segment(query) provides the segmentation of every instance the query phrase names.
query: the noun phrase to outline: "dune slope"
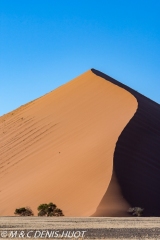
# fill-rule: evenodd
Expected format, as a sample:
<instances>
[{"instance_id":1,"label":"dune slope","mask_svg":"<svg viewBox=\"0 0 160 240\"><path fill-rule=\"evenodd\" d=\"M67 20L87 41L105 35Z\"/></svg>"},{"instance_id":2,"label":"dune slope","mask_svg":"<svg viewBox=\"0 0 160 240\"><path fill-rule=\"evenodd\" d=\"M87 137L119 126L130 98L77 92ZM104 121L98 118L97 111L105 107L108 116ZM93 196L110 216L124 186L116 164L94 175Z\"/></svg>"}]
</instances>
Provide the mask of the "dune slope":
<instances>
[{"instance_id":1,"label":"dune slope","mask_svg":"<svg viewBox=\"0 0 160 240\"><path fill-rule=\"evenodd\" d=\"M160 105L144 96L132 89L124 85L110 77L92 68L92 72L98 76L126 90L132 94L137 100L138 104L138 108L134 116L127 125L122 132L117 142L114 154L114 171L120 187L122 194L128 203L133 207L140 207L144 208L144 216L160 216L160 146Z\"/></svg>"},{"instance_id":2,"label":"dune slope","mask_svg":"<svg viewBox=\"0 0 160 240\"><path fill-rule=\"evenodd\" d=\"M134 96L125 90L108 81L98 76L91 71L88 71L75 79L38 99L27 104L1 117L0 118L0 183L0 206L0 216L14 215L15 208L26 206L30 206L36 214L36 209L39 204L52 202L62 209L66 216L89 216L94 213L105 193L111 179L113 163L113 156L117 140L123 129L133 116L137 108L137 102Z\"/></svg>"}]
</instances>

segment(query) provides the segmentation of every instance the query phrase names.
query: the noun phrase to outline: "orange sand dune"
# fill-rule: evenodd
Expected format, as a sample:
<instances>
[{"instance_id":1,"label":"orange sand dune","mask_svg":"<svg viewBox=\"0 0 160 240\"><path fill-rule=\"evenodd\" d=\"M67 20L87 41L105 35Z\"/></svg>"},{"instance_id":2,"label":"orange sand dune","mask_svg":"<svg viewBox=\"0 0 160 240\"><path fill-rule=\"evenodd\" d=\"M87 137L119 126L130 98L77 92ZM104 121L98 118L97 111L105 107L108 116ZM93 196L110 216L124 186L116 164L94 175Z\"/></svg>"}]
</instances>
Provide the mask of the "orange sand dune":
<instances>
[{"instance_id":1,"label":"orange sand dune","mask_svg":"<svg viewBox=\"0 0 160 240\"><path fill-rule=\"evenodd\" d=\"M111 179L113 163L113 155L118 138L125 126L133 116L137 108L137 101L135 97L127 91L100 77L95 75L92 71L88 71L75 79L40 98L25 105L12 112L0 117L0 183L0 215L14 215L15 208L26 206L30 206L36 214L36 209L39 204L52 202L62 209L66 216L90 216L95 212L107 189ZM122 207L126 210L128 206L124 201ZM119 190L117 190L117 198L121 199ZM106 212L108 207L103 200Z\"/></svg>"}]
</instances>

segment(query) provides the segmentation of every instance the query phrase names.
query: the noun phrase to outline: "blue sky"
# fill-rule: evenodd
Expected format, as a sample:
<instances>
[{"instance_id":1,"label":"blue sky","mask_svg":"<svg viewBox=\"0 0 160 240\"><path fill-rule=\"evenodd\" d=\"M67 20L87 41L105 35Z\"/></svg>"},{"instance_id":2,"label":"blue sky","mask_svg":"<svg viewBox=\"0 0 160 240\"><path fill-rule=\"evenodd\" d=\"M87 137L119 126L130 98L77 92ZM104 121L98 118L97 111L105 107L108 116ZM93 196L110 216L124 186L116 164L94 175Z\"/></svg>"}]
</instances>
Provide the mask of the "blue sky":
<instances>
[{"instance_id":1,"label":"blue sky","mask_svg":"<svg viewBox=\"0 0 160 240\"><path fill-rule=\"evenodd\" d=\"M103 72L138 91L157 102L160 103L160 15L160 0L136 0L132 1L126 0L82 0L80 1L70 0L0 0L0 116L50 91L90 69L94 68Z\"/></svg>"}]
</instances>

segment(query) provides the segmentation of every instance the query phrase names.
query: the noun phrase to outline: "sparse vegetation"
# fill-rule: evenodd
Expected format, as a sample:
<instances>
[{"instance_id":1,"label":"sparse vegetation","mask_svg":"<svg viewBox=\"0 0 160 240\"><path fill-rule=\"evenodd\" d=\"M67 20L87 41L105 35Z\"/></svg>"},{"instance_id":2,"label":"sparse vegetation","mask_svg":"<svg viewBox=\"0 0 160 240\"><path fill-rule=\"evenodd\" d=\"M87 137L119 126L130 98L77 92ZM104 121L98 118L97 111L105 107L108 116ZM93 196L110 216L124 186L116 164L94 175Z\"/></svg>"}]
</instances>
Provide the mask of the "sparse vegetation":
<instances>
[{"instance_id":1,"label":"sparse vegetation","mask_svg":"<svg viewBox=\"0 0 160 240\"><path fill-rule=\"evenodd\" d=\"M135 208L130 208L128 209L128 213L132 214L134 216L141 217L143 215L144 209L139 207L133 207Z\"/></svg>"},{"instance_id":2,"label":"sparse vegetation","mask_svg":"<svg viewBox=\"0 0 160 240\"><path fill-rule=\"evenodd\" d=\"M23 208L16 209L14 213L15 215L24 216L33 216L34 214L32 210L28 207L21 207Z\"/></svg>"},{"instance_id":3,"label":"sparse vegetation","mask_svg":"<svg viewBox=\"0 0 160 240\"><path fill-rule=\"evenodd\" d=\"M61 209L57 208L57 206L51 202L52 203L47 204L43 204L39 205L37 209L38 209L39 213L38 211L38 216L45 216L49 217L50 216L54 216L58 217L60 216L64 216L64 215Z\"/></svg>"}]
</instances>

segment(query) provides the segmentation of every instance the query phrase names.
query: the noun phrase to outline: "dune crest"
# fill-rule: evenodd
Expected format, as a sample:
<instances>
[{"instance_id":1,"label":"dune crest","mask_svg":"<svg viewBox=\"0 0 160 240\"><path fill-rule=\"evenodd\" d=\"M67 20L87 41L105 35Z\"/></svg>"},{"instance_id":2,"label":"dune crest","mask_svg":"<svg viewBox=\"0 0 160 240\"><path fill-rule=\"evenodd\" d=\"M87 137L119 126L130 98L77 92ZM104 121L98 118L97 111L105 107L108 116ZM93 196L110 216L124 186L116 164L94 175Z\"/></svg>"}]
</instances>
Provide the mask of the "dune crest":
<instances>
[{"instance_id":1,"label":"dune crest","mask_svg":"<svg viewBox=\"0 0 160 240\"><path fill-rule=\"evenodd\" d=\"M53 91L34 101L33 101L10 113L0 117L0 132L1 136L0 147L0 179L1 183L0 192L0 205L3 206L0 210L0 215L13 216L15 208L26 206L30 206L36 214L36 209L39 204L44 203L52 202L62 209L66 216L90 216L95 212L107 189L111 179L113 164L113 156L117 140L121 133L136 111L137 107L137 102L134 96L122 88L96 75L91 71L89 71Z\"/></svg>"}]
</instances>

